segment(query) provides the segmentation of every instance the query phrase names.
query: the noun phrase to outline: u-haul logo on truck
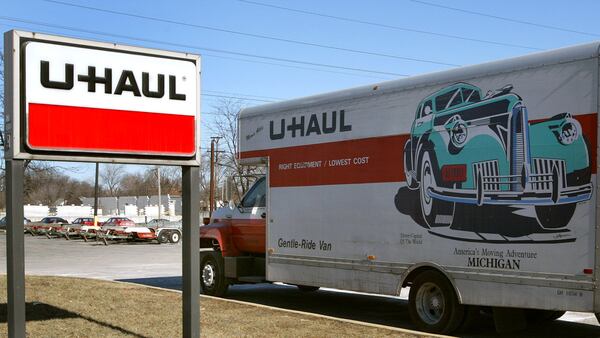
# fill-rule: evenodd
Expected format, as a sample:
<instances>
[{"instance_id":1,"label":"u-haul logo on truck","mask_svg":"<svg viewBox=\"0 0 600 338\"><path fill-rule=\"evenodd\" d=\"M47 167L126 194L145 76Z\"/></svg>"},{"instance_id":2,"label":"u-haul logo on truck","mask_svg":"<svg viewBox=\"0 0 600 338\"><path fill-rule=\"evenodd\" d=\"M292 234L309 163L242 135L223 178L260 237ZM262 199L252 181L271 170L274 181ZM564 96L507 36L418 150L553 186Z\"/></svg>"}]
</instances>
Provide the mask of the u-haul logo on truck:
<instances>
[{"instance_id":1,"label":"u-haul logo on truck","mask_svg":"<svg viewBox=\"0 0 600 338\"><path fill-rule=\"evenodd\" d=\"M298 137L310 136L312 134L316 135L327 134L331 134L337 132L347 132L352 130L352 125L348 124L345 119L345 110L339 110L339 120L337 111L327 112L320 114L312 114L309 116L295 116L290 119L282 118L278 124L273 120L270 121L270 139L275 140L282 139L288 135L293 138Z\"/></svg>"}]
</instances>

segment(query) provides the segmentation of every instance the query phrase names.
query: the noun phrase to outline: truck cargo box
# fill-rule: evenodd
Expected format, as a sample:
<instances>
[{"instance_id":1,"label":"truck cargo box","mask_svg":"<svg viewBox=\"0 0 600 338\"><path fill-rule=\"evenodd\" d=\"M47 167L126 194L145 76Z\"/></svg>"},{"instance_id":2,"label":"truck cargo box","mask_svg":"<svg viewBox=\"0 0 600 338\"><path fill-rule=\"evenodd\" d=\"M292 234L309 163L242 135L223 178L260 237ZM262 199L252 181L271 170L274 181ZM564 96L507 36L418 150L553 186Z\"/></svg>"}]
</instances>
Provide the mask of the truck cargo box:
<instances>
[{"instance_id":1,"label":"truck cargo box","mask_svg":"<svg viewBox=\"0 0 600 338\"><path fill-rule=\"evenodd\" d=\"M239 119L240 157L246 164L267 164L266 279L273 281L394 295L425 271L438 271L450 282L460 303L488 306L600 312L600 293L595 292L599 275L596 184L598 140L599 42L467 67L244 109Z\"/></svg>"}]
</instances>

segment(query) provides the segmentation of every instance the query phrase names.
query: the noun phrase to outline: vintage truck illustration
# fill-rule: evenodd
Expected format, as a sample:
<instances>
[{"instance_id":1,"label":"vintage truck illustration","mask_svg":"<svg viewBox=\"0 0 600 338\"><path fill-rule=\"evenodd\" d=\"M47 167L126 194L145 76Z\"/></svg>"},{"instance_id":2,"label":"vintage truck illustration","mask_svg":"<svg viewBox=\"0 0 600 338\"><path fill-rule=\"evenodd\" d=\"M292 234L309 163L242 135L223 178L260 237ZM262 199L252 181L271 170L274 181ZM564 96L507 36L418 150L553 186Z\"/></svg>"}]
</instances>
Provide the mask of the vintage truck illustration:
<instances>
[{"instance_id":1,"label":"vintage truck illustration","mask_svg":"<svg viewBox=\"0 0 600 338\"><path fill-rule=\"evenodd\" d=\"M432 94L419 102L409 138L404 146L404 170L408 187L419 192L422 216L429 227L452 225L456 203L476 205L534 205L537 222L543 229L555 229L565 227L573 216L578 202L590 199L592 193L591 172L588 150L580 124L570 113L562 113L545 120L529 122L523 99L512 91L513 85L507 85L483 96L480 88L466 83L456 83Z\"/></svg>"}]
</instances>

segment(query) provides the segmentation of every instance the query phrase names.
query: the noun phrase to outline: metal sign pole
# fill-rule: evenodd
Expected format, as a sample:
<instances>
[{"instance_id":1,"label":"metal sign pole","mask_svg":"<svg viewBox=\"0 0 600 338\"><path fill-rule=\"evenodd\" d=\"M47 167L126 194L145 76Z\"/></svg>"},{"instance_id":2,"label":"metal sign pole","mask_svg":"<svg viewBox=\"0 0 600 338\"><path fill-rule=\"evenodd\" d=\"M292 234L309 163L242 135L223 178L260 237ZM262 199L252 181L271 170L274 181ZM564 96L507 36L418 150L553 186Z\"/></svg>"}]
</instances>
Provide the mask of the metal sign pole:
<instances>
[{"instance_id":1,"label":"metal sign pole","mask_svg":"<svg viewBox=\"0 0 600 338\"><path fill-rule=\"evenodd\" d=\"M6 218L7 228L6 238L7 244L7 285L8 307L7 311L8 333L8 338L25 337L25 282L24 259L24 229L23 192L24 160L6 160L6 180L7 188L6 192L7 212Z\"/></svg>"},{"instance_id":2,"label":"metal sign pole","mask_svg":"<svg viewBox=\"0 0 600 338\"><path fill-rule=\"evenodd\" d=\"M182 296L183 314L183 337L190 338L200 338L200 307L199 300L200 284L199 280L200 276L199 267L199 228L200 224L199 213L199 167L195 166L182 166L182 244L183 292Z\"/></svg>"}]
</instances>

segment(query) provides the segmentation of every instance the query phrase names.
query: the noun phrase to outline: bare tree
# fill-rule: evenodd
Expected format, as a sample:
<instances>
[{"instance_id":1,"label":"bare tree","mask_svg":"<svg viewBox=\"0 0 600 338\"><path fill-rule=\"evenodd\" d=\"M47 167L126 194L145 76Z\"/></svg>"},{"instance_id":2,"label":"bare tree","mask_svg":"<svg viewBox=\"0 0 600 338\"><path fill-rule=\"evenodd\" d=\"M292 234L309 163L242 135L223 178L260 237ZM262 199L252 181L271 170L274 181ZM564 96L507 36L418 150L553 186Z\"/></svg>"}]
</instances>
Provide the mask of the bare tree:
<instances>
[{"instance_id":1,"label":"bare tree","mask_svg":"<svg viewBox=\"0 0 600 338\"><path fill-rule=\"evenodd\" d=\"M99 175L100 175L102 181L102 185L104 186L109 196L114 197L118 195L121 181L121 179L125 173L124 166L121 164L104 164L104 170L101 170Z\"/></svg>"},{"instance_id":2,"label":"bare tree","mask_svg":"<svg viewBox=\"0 0 600 338\"><path fill-rule=\"evenodd\" d=\"M136 196L142 196L149 195L149 188L145 185L145 181L143 173L138 172L136 173L127 173L122 176L120 183L120 189L123 195Z\"/></svg>"},{"instance_id":3,"label":"bare tree","mask_svg":"<svg viewBox=\"0 0 600 338\"><path fill-rule=\"evenodd\" d=\"M161 166L160 170L161 176L161 189L164 194L175 195L181 195L181 181L182 177L181 167L171 166Z\"/></svg>"},{"instance_id":4,"label":"bare tree","mask_svg":"<svg viewBox=\"0 0 600 338\"><path fill-rule=\"evenodd\" d=\"M209 126L209 130L219 138L219 148L222 152L218 154L218 165L220 169L218 172L219 181L224 177L230 177L233 184L234 199L239 200L249 188L252 182L259 176L264 175L265 171L264 167L241 166L237 158L239 151L237 123L242 106L240 101L225 99L220 101L218 105L213 107L217 116L212 126Z\"/></svg>"}]
</instances>

